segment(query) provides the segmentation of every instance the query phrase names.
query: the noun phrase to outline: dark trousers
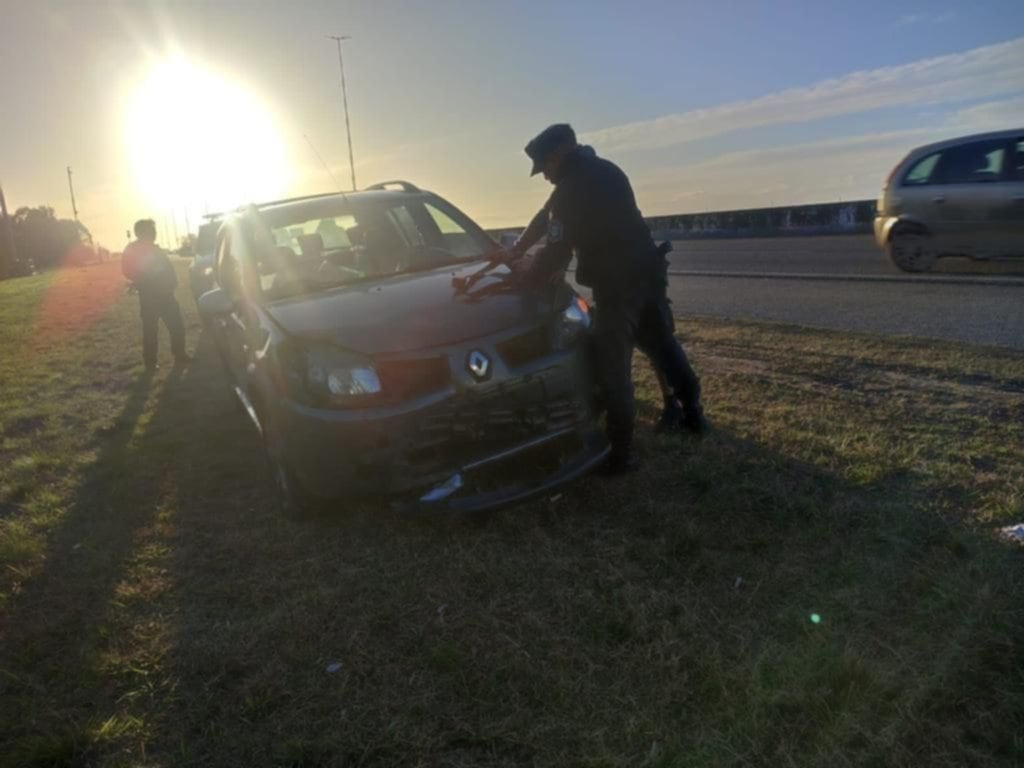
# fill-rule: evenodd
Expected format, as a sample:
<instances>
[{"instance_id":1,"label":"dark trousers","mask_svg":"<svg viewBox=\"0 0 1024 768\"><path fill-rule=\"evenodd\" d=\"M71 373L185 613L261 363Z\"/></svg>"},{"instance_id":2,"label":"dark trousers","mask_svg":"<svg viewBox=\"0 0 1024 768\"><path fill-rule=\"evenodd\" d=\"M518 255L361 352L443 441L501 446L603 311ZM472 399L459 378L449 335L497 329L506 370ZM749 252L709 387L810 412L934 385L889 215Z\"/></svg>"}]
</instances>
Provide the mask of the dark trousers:
<instances>
[{"instance_id":1,"label":"dark trousers","mask_svg":"<svg viewBox=\"0 0 1024 768\"><path fill-rule=\"evenodd\" d=\"M701 382L692 367L682 346L675 336L675 323L671 305L667 298L663 296L647 305L641 318L636 338L636 345L650 359L669 388L685 410L698 410L700 406Z\"/></svg>"},{"instance_id":2,"label":"dark trousers","mask_svg":"<svg viewBox=\"0 0 1024 768\"><path fill-rule=\"evenodd\" d=\"M154 367L157 361L159 320L163 321L170 335L172 352L177 359L186 356L184 324L178 303L172 293L140 291L139 294L143 336L143 356L146 367Z\"/></svg>"},{"instance_id":3,"label":"dark trousers","mask_svg":"<svg viewBox=\"0 0 1024 768\"><path fill-rule=\"evenodd\" d=\"M687 410L700 409L700 383L674 333L674 321L670 305L663 290L653 287L649 290L617 293L594 291L597 306L594 339L599 379L607 410L607 434L613 450L626 451L631 446L635 415L632 369L633 348L638 346L664 375L675 396Z\"/></svg>"}]
</instances>

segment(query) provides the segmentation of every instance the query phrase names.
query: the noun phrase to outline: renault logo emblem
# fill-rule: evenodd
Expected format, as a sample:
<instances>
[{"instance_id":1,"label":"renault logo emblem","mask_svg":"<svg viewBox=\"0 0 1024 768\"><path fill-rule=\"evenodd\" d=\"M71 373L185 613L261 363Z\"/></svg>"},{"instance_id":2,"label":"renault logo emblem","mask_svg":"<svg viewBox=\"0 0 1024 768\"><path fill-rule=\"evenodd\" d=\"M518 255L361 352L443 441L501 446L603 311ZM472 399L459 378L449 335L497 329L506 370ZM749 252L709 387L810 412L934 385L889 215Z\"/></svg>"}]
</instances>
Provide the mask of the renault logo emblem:
<instances>
[{"instance_id":1,"label":"renault logo emblem","mask_svg":"<svg viewBox=\"0 0 1024 768\"><path fill-rule=\"evenodd\" d=\"M485 353L479 350L474 350L469 353L466 363L468 369L473 376L478 380L483 381L490 377L491 369L491 361Z\"/></svg>"}]
</instances>

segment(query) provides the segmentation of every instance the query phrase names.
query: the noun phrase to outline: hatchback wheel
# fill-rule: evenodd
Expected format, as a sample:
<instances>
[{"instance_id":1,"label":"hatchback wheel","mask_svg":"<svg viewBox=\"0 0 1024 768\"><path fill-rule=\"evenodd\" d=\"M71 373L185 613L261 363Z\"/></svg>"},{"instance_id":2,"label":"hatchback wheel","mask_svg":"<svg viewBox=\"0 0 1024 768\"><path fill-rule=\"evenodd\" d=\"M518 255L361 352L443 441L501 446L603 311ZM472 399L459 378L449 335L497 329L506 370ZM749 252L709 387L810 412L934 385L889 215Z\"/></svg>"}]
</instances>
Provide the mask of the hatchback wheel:
<instances>
[{"instance_id":1,"label":"hatchback wheel","mask_svg":"<svg viewBox=\"0 0 1024 768\"><path fill-rule=\"evenodd\" d=\"M902 271L916 273L928 272L938 259L930 239L927 235L906 233L906 234L897 233L892 236L887 247L888 254L893 263Z\"/></svg>"}]
</instances>

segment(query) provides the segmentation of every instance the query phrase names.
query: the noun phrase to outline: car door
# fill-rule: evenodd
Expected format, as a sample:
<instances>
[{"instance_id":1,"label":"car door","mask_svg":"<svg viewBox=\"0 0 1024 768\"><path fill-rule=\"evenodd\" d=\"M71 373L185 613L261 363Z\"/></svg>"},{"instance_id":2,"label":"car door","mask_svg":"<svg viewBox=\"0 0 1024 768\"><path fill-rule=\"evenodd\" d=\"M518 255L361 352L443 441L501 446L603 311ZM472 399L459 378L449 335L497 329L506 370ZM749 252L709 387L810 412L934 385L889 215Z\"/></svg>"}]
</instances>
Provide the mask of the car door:
<instances>
[{"instance_id":1,"label":"car door","mask_svg":"<svg viewBox=\"0 0 1024 768\"><path fill-rule=\"evenodd\" d=\"M1011 194L1012 181L1008 176L1010 141L1004 138L968 142L944 151L937 170L939 183L934 189L932 219L939 237L941 252L979 257L998 255L1005 232L1005 224L1000 221L1005 215L1005 202Z\"/></svg>"},{"instance_id":2,"label":"car door","mask_svg":"<svg viewBox=\"0 0 1024 768\"><path fill-rule=\"evenodd\" d=\"M1004 214L1001 218L1003 236L1000 245L1001 255L1024 256L1024 134L1012 139L1009 174L1009 194L1005 201Z\"/></svg>"}]
</instances>

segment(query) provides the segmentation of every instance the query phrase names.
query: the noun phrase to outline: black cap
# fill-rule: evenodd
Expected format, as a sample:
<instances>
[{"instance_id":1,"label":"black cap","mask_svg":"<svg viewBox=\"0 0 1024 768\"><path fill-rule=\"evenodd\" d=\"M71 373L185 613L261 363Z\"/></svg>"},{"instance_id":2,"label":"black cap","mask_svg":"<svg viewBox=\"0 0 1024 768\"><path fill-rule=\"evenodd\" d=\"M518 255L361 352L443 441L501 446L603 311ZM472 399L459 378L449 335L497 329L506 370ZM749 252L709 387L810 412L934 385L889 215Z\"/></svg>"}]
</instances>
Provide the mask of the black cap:
<instances>
[{"instance_id":1,"label":"black cap","mask_svg":"<svg viewBox=\"0 0 1024 768\"><path fill-rule=\"evenodd\" d=\"M531 176L535 175L541 171L544 162L551 153L563 146L575 146L577 142L575 133L569 124L554 124L545 129L527 144L525 151L533 162Z\"/></svg>"}]
</instances>

